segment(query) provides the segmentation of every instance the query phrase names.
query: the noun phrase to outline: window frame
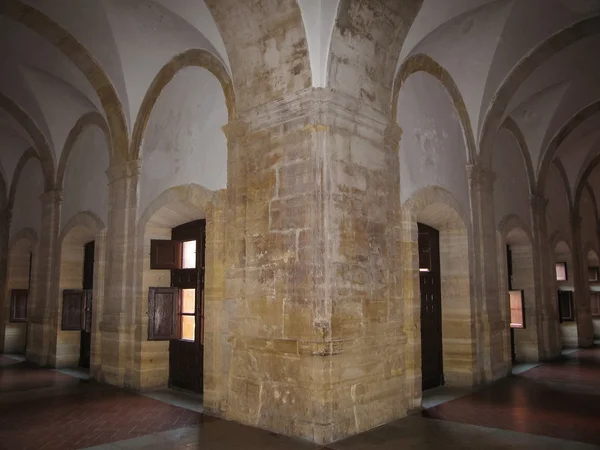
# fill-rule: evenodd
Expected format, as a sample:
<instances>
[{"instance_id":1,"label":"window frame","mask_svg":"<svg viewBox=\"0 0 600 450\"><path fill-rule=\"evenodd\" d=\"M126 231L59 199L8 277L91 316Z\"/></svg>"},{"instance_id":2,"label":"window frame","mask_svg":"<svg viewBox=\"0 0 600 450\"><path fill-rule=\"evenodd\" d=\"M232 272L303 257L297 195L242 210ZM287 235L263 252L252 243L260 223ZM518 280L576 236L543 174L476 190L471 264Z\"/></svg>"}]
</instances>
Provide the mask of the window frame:
<instances>
[{"instance_id":1,"label":"window frame","mask_svg":"<svg viewBox=\"0 0 600 450\"><path fill-rule=\"evenodd\" d=\"M20 323L27 322L28 310L28 289L11 289L10 300L10 314L9 321L12 323ZM23 293L25 297L24 301L25 305L24 307L25 313L23 317L17 317L16 314L17 309L16 305L16 301L22 298L18 295Z\"/></svg>"},{"instance_id":2,"label":"window frame","mask_svg":"<svg viewBox=\"0 0 600 450\"><path fill-rule=\"evenodd\" d=\"M565 261L555 262L555 275L556 281L568 281L568 271L567 262ZM564 266L564 270L565 276L564 274L564 279L560 278L559 277L556 269L557 269L559 265L560 265Z\"/></svg>"}]
</instances>

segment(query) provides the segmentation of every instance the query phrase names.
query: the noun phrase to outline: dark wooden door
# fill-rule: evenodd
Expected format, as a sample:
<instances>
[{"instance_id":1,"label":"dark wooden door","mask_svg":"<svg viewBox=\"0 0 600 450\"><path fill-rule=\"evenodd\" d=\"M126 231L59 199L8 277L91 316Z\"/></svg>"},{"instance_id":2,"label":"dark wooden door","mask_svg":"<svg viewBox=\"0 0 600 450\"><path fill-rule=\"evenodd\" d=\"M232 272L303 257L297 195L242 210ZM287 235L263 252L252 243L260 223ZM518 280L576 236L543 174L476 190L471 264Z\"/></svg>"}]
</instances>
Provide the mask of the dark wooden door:
<instances>
[{"instance_id":1,"label":"dark wooden door","mask_svg":"<svg viewBox=\"0 0 600 450\"><path fill-rule=\"evenodd\" d=\"M439 244L439 231L423 224L418 224L418 235L420 278L421 304L421 342L422 364L422 390L433 388L443 384L442 326L441 305L441 286Z\"/></svg>"},{"instance_id":2,"label":"dark wooden door","mask_svg":"<svg viewBox=\"0 0 600 450\"><path fill-rule=\"evenodd\" d=\"M84 249L83 282L84 297L83 325L81 330L80 347L80 353L79 366L85 368L90 368L91 344L92 312L92 297L93 285L94 263L94 240L85 244Z\"/></svg>"},{"instance_id":3,"label":"dark wooden door","mask_svg":"<svg viewBox=\"0 0 600 450\"><path fill-rule=\"evenodd\" d=\"M203 303L204 281L205 229L205 220L198 220L173 229L171 239L182 242L182 268L172 270L171 281L172 287L179 289L181 302L179 312L180 338L170 340L169 358L170 370L169 375L169 386L194 392L202 392L203 368ZM190 255L192 250L189 246L195 242L195 258L191 259Z\"/></svg>"},{"instance_id":4,"label":"dark wooden door","mask_svg":"<svg viewBox=\"0 0 600 450\"><path fill-rule=\"evenodd\" d=\"M507 277L508 289L510 292L513 288L513 267L512 252L510 246L506 245L507 269ZM510 327L510 334L511 356L512 364L516 364L516 356L515 333L514 328ZM509 312L510 314L510 307Z\"/></svg>"}]
</instances>

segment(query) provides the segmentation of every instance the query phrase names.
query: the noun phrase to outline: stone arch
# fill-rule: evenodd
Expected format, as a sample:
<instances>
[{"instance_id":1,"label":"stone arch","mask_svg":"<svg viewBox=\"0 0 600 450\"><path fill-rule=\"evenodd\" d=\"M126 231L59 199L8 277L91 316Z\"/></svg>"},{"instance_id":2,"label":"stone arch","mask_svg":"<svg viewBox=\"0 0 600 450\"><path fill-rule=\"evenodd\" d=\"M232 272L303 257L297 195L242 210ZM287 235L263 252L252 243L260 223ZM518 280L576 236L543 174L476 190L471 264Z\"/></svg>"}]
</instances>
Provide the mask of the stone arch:
<instances>
[{"instance_id":1,"label":"stone arch","mask_svg":"<svg viewBox=\"0 0 600 450\"><path fill-rule=\"evenodd\" d=\"M391 110L392 122L397 122L397 108L398 98L401 88L409 77L419 72L425 72L433 77L444 87L450 98L459 118L467 151L467 164L472 163L476 150L474 137L470 119L468 115L467 109L461 94L457 86L449 72L434 60L430 57L424 54L415 54L404 61L397 74L394 83L393 88Z\"/></svg>"},{"instance_id":2,"label":"stone arch","mask_svg":"<svg viewBox=\"0 0 600 450\"><path fill-rule=\"evenodd\" d=\"M58 24L36 9L18 0L8 0L1 3L0 8L0 14L19 23L35 32L58 48L85 76L95 90L104 108L111 133L110 148L117 159L126 159L128 147L128 131L122 104L109 78L102 68L84 46L79 43L74 37Z\"/></svg>"},{"instance_id":3,"label":"stone arch","mask_svg":"<svg viewBox=\"0 0 600 450\"><path fill-rule=\"evenodd\" d=\"M505 299L501 305L502 316L504 321L503 334L504 353L503 362L510 364L512 359L511 352L511 311L509 299L509 282L507 270L508 264L507 255L509 247L511 252L513 273L510 282L514 291L523 291L525 328L513 328L515 358L517 362L538 362L540 358L540 343L538 327L539 303L540 293L535 281L536 262L534 258L533 241L532 232L524 220L516 215L511 214L502 219L498 228L498 267L500 299Z\"/></svg>"},{"instance_id":4,"label":"stone arch","mask_svg":"<svg viewBox=\"0 0 600 450\"><path fill-rule=\"evenodd\" d=\"M6 110L29 135L33 142L37 154L41 164L44 175L45 190L50 190L54 188L55 174L55 161L54 154L45 136L28 114L22 109L12 100L0 92L0 107Z\"/></svg>"},{"instance_id":5,"label":"stone arch","mask_svg":"<svg viewBox=\"0 0 600 450\"><path fill-rule=\"evenodd\" d=\"M560 177L565 189L567 195L569 208L569 215L574 211L574 206L571 188L566 171L562 163L559 159L554 159L553 164L557 169L559 173ZM538 189L542 189L538 192L544 192L545 180L543 184L538 184Z\"/></svg>"},{"instance_id":6,"label":"stone arch","mask_svg":"<svg viewBox=\"0 0 600 450\"><path fill-rule=\"evenodd\" d=\"M36 275L35 271L36 267L38 237L36 232L30 228L23 228L16 233L10 241L8 248L7 268L5 290L2 294L2 310L0 314L2 321L0 325L0 352L22 354L27 354L27 322L13 322L9 321L11 308L11 289L25 289L29 290L27 307L29 319L35 308L31 295L32 289L30 284L35 283Z\"/></svg>"},{"instance_id":7,"label":"stone arch","mask_svg":"<svg viewBox=\"0 0 600 450\"><path fill-rule=\"evenodd\" d=\"M538 173L538 189L543 190L548 173L548 168L551 163L556 160L555 156L560 146L570 134L574 130L587 119L600 111L600 100L597 100L584 108L574 115L554 136L548 145L542 157ZM597 161L593 160L584 173L581 180L586 180ZM576 192L576 197L581 195L581 192ZM573 203L578 204L577 200ZM600 23L597 25L600 27Z\"/></svg>"},{"instance_id":8,"label":"stone arch","mask_svg":"<svg viewBox=\"0 0 600 450\"><path fill-rule=\"evenodd\" d=\"M527 143L525 138L520 128L516 122L509 115L504 121L501 128L504 128L512 134L517 143L522 156L526 171L528 180L529 194L533 195L536 191L536 182L535 173Z\"/></svg>"},{"instance_id":9,"label":"stone arch","mask_svg":"<svg viewBox=\"0 0 600 450\"><path fill-rule=\"evenodd\" d=\"M594 157L586 167L578 181L574 198L574 205L575 211L579 211L579 209L583 192L586 186L589 186L588 180L590 176L594 170L600 163L600 154ZM593 193L593 189L590 189L590 194L592 194L592 198L596 198ZM596 207L596 218L598 218L598 212Z\"/></svg>"},{"instance_id":10,"label":"stone arch","mask_svg":"<svg viewBox=\"0 0 600 450\"><path fill-rule=\"evenodd\" d=\"M421 394L420 292L418 250L418 234L417 223L423 223L439 230L440 236L440 249L442 304L442 332L444 375L448 385L473 385L476 381L475 309L471 274L470 229L467 216L453 196L447 191L436 186L431 186L416 192L402 207L402 259L405 263L403 275L403 294L407 341L406 362L407 395L408 409L420 406ZM472 327L463 327L464 323L470 323ZM455 327L460 321L463 325Z\"/></svg>"},{"instance_id":11,"label":"stone arch","mask_svg":"<svg viewBox=\"0 0 600 450\"><path fill-rule=\"evenodd\" d=\"M554 251L560 242L563 242L570 253L570 251L571 245L569 237L559 230L556 230L550 235L549 242L551 249Z\"/></svg>"},{"instance_id":12,"label":"stone arch","mask_svg":"<svg viewBox=\"0 0 600 450\"><path fill-rule=\"evenodd\" d=\"M54 333L50 336L50 364L56 367L77 367L79 361L80 341L80 331L62 331L62 308L63 290L68 289L82 289L83 283L84 245L94 240L94 259L92 323L92 332L90 374L96 378L101 364L100 359L100 352L101 338L99 325L104 305L104 277L106 262L106 226L100 218L90 211L82 211L73 216L63 227L58 239L57 271L58 285L54 293L56 300L56 314L53 324Z\"/></svg>"},{"instance_id":13,"label":"stone arch","mask_svg":"<svg viewBox=\"0 0 600 450\"><path fill-rule=\"evenodd\" d=\"M214 356L219 350L211 344L216 343L219 327L219 309L221 305L225 280L223 268L224 262L224 233L223 224L216 219L216 204L224 200L224 196L220 198L220 193L214 193L197 184L189 184L169 188L152 201L143 213L137 223L135 301L130 312L136 327L136 341L141 343L134 354L134 377L133 384L138 388L166 386L169 374L168 349L168 341L148 341L148 293L150 287L170 287L170 271L158 270L150 270L150 239L171 239L171 232L174 227L199 219L206 219L206 241L204 299L205 303L204 354L204 405L219 411L220 402L214 400L220 388L220 383L225 383L219 376L215 366L215 360L220 359ZM153 361L149 361L144 355L150 353L154 354Z\"/></svg>"},{"instance_id":14,"label":"stone arch","mask_svg":"<svg viewBox=\"0 0 600 450\"><path fill-rule=\"evenodd\" d=\"M342 92L361 101L386 115L390 113L393 86L401 50L409 31L423 4L423 0L381 1L340 0L335 23L332 33L328 58L327 85L335 91ZM378 50L374 51L359 51L366 48Z\"/></svg>"},{"instance_id":15,"label":"stone arch","mask_svg":"<svg viewBox=\"0 0 600 450\"><path fill-rule=\"evenodd\" d=\"M131 159L139 159L143 139L148 121L152 111L165 86L169 83L180 70L189 67L200 67L208 70L218 79L224 91L230 122L236 117L235 95L232 82L226 69L220 61L208 51L204 50L193 49L177 55L166 64L162 68L155 77L146 93L140 108L138 114L133 130L130 153Z\"/></svg>"},{"instance_id":16,"label":"stone arch","mask_svg":"<svg viewBox=\"0 0 600 450\"><path fill-rule=\"evenodd\" d=\"M538 67L565 48L575 43L600 32L600 16L596 15L582 20L562 29L541 43L527 54L513 69L504 80L502 84L497 90L493 97L494 101L490 102L483 119L478 142L479 156L484 165L489 166L491 159L494 137L511 99L521 85Z\"/></svg>"},{"instance_id":17,"label":"stone arch","mask_svg":"<svg viewBox=\"0 0 600 450\"><path fill-rule=\"evenodd\" d=\"M207 0L206 4L210 10L219 29L228 53L236 95L237 107L241 110L248 110L311 86L312 80L306 35L300 8L296 0L282 0L275 2L240 2L236 0Z\"/></svg>"},{"instance_id":18,"label":"stone arch","mask_svg":"<svg viewBox=\"0 0 600 450\"><path fill-rule=\"evenodd\" d=\"M35 150L31 147L25 151L16 165L14 174L12 178L11 185L9 190L8 201L8 207L12 209L14 206L14 202L17 188L20 176L25 166L30 159L36 159L41 162L39 156Z\"/></svg>"},{"instance_id":19,"label":"stone arch","mask_svg":"<svg viewBox=\"0 0 600 450\"><path fill-rule=\"evenodd\" d=\"M57 189L63 189L64 178L69 157L78 138L88 126L96 126L102 130L106 138L107 144L109 147L111 141L110 136L110 132L106 123L102 115L97 112L89 112L80 117L69 133L65 142L57 170L56 185Z\"/></svg>"}]
</instances>

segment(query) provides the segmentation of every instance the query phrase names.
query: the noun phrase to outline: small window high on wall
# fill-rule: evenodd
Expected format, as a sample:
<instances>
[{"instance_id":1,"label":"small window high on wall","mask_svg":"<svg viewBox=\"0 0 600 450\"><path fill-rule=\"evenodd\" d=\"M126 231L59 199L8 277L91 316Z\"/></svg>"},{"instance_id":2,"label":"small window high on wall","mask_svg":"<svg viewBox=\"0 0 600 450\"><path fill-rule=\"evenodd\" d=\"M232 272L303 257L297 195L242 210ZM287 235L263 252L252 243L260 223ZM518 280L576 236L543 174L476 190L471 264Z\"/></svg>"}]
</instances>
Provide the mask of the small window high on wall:
<instances>
[{"instance_id":1,"label":"small window high on wall","mask_svg":"<svg viewBox=\"0 0 600 450\"><path fill-rule=\"evenodd\" d=\"M590 297L591 315L594 317L600 317L600 293L596 292L592 292L591 294L590 292Z\"/></svg>"},{"instance_id":2,"label":"small window high on wall","mask_svg":"<svg viewBox=\"0 0 600 450\"><path fill-rule=\"evenodd\" d=\"M567 267L566 262L558 262L560 263L556 263L556 280L559 281L566 281L567 279Z\"/></svg>"}]
</instances>

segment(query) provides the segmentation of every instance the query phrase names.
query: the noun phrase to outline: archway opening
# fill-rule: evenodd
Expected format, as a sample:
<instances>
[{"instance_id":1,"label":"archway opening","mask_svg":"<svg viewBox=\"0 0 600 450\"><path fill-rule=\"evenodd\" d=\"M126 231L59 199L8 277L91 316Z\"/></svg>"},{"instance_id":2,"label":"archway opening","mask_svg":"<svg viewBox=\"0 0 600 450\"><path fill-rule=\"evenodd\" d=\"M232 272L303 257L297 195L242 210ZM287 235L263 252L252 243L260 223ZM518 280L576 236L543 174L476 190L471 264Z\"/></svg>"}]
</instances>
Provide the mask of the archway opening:
<instances>
[{"instance_id":1,"label":"archway opening","mask_svg":"<svg viewBox=\"0 0 600 450\"><path fill-rule=\"evenodd\" d=\"M593 331L594 335L594 340L600 340L600 261L595 251L590 249L587 256L588 275L590 294L590 310L592 318Z\"/></svg>"},{"instance_id":2,"label":"archway opening","mask_svg":"<svg viewBox=\"0 0 600 450\"><path fill-rule=\"evenodd\" d=\"M66 232L61 241L60 254L60 269L56 337L51 363L58 368L80 368L86 370L99 367L99 352L98 348L100 340L97 334L102 300L102 291L99 261L99 255L103 250L102 245L104 241L99 231L83 224L76 224Z\"/></svg>"},{"instance_id":3,"label":"archway opening","mask_svg":"<svg viewBox=\"0 0 600 450\"><path fill-rule=\"evenodd\" d=\"M32 309L30 291L31 293L32 270L35 265L35 244L32 240L25 238L19 238L12 246L9 252L5 300L3 315L2 340L3 344L0 353L21 354L26 354L28 324L29 314Z\"/></svg>"},{"instance_id":4,"label":"archway opening","mask_svg":"<svg viewBox=\"0 0 600 450\"><path fill-rule=\"evenodd\" d=\"M508 343L505 348L511 352L504 357L514 363L539 362L539 343L537 330L536 313L537 309L536 300L533 253L532 244L528 234L521 227L513 227L506 235L501 256L501 266L506 269L501 276L500 283L504 292L501 298L506 299L503 307L505 319Z\"/></svg>"},{"instance_id":5,"label":"archway opening","mask_svg":"<svg viewBox=\"0 0 600 450\"><path fill-rule=\"evenodd\" d=\"M161 206L143 224L142 241L139 245L142 264L142 293L136 315L141 322L138 340L140 348L136 355L137 382L140 388L174 388L201 394L203 390L204 344L204 286L206 219L205 211L188 200L174 199L169 203Z\"/></svg>"},{"instance_id":6,"label":"archway opening","mask_svg":"<svg viewBox=\"0 0 600 450\"><path fill-rule=\"evenodd\" d=\"M410 223L407 228L411 230L409 239L412 257L408 258L409 263L404 295L407 302L407 379L415 391L408 394L416 400L410 407L419 405L422 390L427 387L424 372L429 364L436 365L438 385L442 383L449 386L472 386L475 382L476 352L474 336L475 332L471 292L469 243L467 227L458 212L448 204L434 201L423 206L418 199L407 204ZM427 253L427 246L439 246L439 265L436 261L435 251L427 266L417 255ZM433 324L437 319L441 332L430 342L420 332ZM432 280L431 273L439 278L439 289ZM424 238L424 231L429 235L428 243ZM431 302L435 301L439 308L435 309ZM427 317L430 312L434 312L431 317ZM428 284L425 289L425 279Z\"/></svg>"},{"instance_id":7,"label":"archway opening","mask_svg":"<svg viewBox=\"0 0 600 450\"><path fill-rule=\"evenodd\" d=\"M563 348L576 348L578 345L578 335L576 319L576 314L574 302L574 279L572 271L572 255L569 247L566 242L561 241L556 244L554 248L557 288L558 310L560 326L560 334Z\"/></svg>"}]
</instances>

